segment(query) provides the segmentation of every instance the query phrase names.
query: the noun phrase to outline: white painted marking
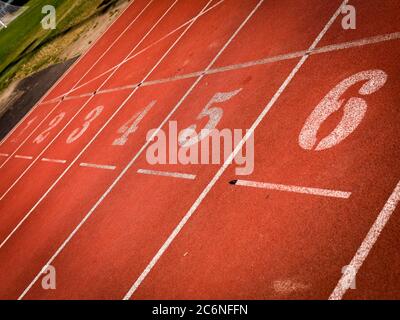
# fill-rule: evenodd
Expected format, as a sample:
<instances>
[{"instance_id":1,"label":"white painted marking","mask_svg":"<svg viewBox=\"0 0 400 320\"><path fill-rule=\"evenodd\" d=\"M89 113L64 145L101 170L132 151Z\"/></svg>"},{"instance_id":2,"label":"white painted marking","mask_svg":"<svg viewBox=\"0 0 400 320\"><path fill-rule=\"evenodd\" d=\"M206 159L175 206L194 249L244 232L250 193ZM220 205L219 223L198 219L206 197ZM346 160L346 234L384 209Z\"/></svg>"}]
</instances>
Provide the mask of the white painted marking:
<instances>
[{"instance_id":1,"label":"white painted marking","mask_svg":"<svg viewBox=\"0 0 400 320\"><path fill-rule=\"evenodd\" d=\"M0 152L0 156L3 157L9 157L9 154L1 153Z\"/></svg>"},{"instance_id":2,"label":"white painted marking","mask_svg":"<svg viewBox=\"0 0 400 320\"><path fill-rule=\"evenodd\" d=\"M107 170L114 170L118 167L111 165L105 165L89 163L80 163L80 166L83 167L93 168Z\"/></svg>"},{"instance_id":3,"label":"white painted marking","mask_svg":"<svg viewBox=\"0 0 400 320\"><path fill-rule=\"evenodd\" d=\"M0 202L12 189L22 178L33 166L54 142L66 129L69 125L81 112L92 99L93 99L94 95L92 95L74 115L65 125L62 129L50 142L41 152L37 158L26 168L14 182L6 191L0 198ZM122 107L121 105L108 120L104 126L100 129L92 140L86 146L79 154L78 157L81 155L100 133ZM129 56L145 39L150 33L150 30L136 45L127 56ZM155 25L157 25L172 8L178 0L175 1L168 9L161 18L157 21ZM99 87L100 88L111 78L118 69L116 69L113 73L108 76ZM136 18L137 19L146 9L154 1L151 0L147 5ZM127 101L135 91L124 101L123 106ZM69 170L69 166L66 170ZM151 72L154 70L153 68Z\"/></svg>"},{"instance_id":4,"label":"white painted marking","mask_svg":"<svg viewBox=\"0 0 400 320\"><path fill-rule=\"evenodd\" d=\"M90 100L88 99L79 110L75 114L53 138L49 143L29 165L14 181L11 185L0 197L0 201L4 199L4 198L14 187L25 175L42 157L45 153L52 145L57 139L66 129L73 121L85 107L89 102ZM39 138L39 144L41 138L37 137Z\"/></svg>"},{"instance_id":5,"label":"white painted marking","mask_svg":"<svg viewBox=\"0 0 400 320\"><path fill-rule=\"evenodd\" d=\"M34 139L33 143L39 144L43 142L50 134L52 130L58 126L64 118L66 114L66 112L61 112L50 121L47 128Z\"/></svg>"},{"instance_id":6,"label":"white painted marking","mask_svg":"<svg viewBox=\"0 0 400 320\"><path fill-rule=\"evenodd\" d=\"M137 170L137 172L141 174L170 177L177 178L192 180L196 179L196 175L191 174L172 172L160 171L141 169Z\"/></svg>"},{"instance_id":7,"label":"white painted marking","mask_svg":"<svg viewBox=\"0 0 400 320\"><path fill-rule=\"evenodd\" d=\"M327 189L315 188L306 187L289 185L278 184L259 182L243 180L237 180L236 185L257 188L273 190L290 192L297 193L314 195L328 197L348 199L351 196L351 192L347 192Z\"/></svg>"},{"instance_id":8,"label":"white painted marking","mask_svg":"<svg viewBox=\"0 0 400 320\"><path fill-rule=\"evenodd\" d=\"M84 124L83 122L82 128L77 128L74 130L72 132L69 136L66 141L67 144L71 144L78 140L89 128L91 124L94 120L100 116L104 109L104 106L97 106L86 115L84 119Z\"/></svg>"},{"instance_id":9,"label":"white painted marking","mask_svg":"<svg viewBox=\"0 0 400 320\"><path fill-rule=\"evenodd\" d=\"M59 97L66 96L68 93L78 89L82 87L88 83L80 84L79 84L81 80L85 78L92 70L98 62L102 60L105 56L115 45L121 38L130 28L142 15L153 2L155 0L152 0L148 2L148 3L140 12L128 25L115 39L107 48L91 67L87 70L74 86L70 91L59 96ZM132 4L127 7L133 6L134 0ZM145 37L147 36L146 34Z\"/></svg>"},{"instance_id":10,"label":"white painted marking","mask_svg":"<svg viewBox=\"0 0 400 320\"><path fill-rule=\"evenodd\" d=\"M221 73L227 71L232 71L244 68L248 68L260 65L263 65L293 59L300 58L306 55L311 55L325 53L373 44L398 39L400 38L400 32L396 33L392 33L343 43L340 44L330 45L315 49L311 51L307 50L300 51L264 58L257 60L215 68L208 70L204 70L186 74L178 75L172 77L147 81L142 84L138 83L100 90L96 93L102 93L113 92L128 89L132 89L140 85L143 87L180 80L198 77L203 74L207 75L212 74ZM92 93L88 93L66 97L65 100L70 100L92 95ZM56 98L50 102L58 102Z\"/></svg>"},{"instance_id":11,"label":"white painted marking","mask_svg":"<svg viewBox=\"0 0 400 320\"><path fill-rule=\"evenodd\" d=\"M42 158L41 161L46 162L55 163L64 164L68 161L65 160L53 159L46 158Z\"/></svg>"},{"instance_id":12,"label":"white painted marking","mask_svg":"<svg viewBox=\"0 0 400 320\"><path fill-rule=\"evenodd\" d=\"M40 104L46 104L50 101L43 101L61 81L63 81L81 60L86 57L86 55L90 53L92 48L96 45L98 41L94 41L88 50L77 59L70 67L67 72L64 73L51 87L47 92L35 105L1 141L0 146L6 141L33 112L37 109ZM103 33L98 39L101 39L104 34L106 34L109 30L116 22L120 16L126 12L135 2L135 0L133 0L131 4L126 7L120 14L106 29ZM42 123L39 123L28 138L24 142L23 141L15 152L17 152L22 145L32 136ZM94 63L90 69L94 67L99 61L102 57L101 55ZM110 45L104 53L104 55L111 49L113 45ZM50 116L57 106L47 114L47 117ZM84 75L75 83L74 87L81 81ZM122 32L125 32L129 27L128 27ZM61 103L61 100L57 102ZM49 102L53 104L53 101ZM57 97L61 98L62 96ZM42 120L45 121L46 119Z\"/></svg>"},{"instance_id":13,"label":"white painted marking","mask_svg":"<svg viewBox=\"0 0 400 320\"><path fill-rule=\"evenodd\" d=\"M328 300L341 300L348 289L352 284L357 273L363 264L372 248L378 239L380 235L400 201L400 183L399 181L394 190L381 211L362 243L349 265L347 266L346 270Z\"/></svg>"},{"instance_id":14,"label":"white painted marking","mask_svg":"<svg viewBox=\"0 0 400 320\"><path fill-rule=\"evenodd\" d=\"M50 265L63 250L86 222L97 208L110 193L122 178L132 166L137 159L146 149L151 142L150 138L142 147L105 192L66 239L49 260L44 267L45 268ZM239 27L206 68L206 70L210 69L215 62L233 40L263 2L265 0L261 0L254 9ZM186 93L163 121L154 133L153 137L155 137L162 128L170 119L174 113L180 106L186 98L205 75L201 75ZM0 246L0 250L4 244L13 234L16 230L29 216L34 210L54 187L57 183L69 169L69 167L53 184L23 219L17 227ZM167 51L146 77L147 78L186 33L196 20L194 20ZM27 293L41 276L41 271L40 271L20 296L17 300L22 300ZM212 0L210 0L203 9L202 12L208 7ZM130 99L129 95L126 101ZM74 162L69 166L71 167ZM86 150L84 149L82 153Z\"/></svg>"},{"instance_id":15,"label":"white painted marking","mask_svg":"<svg viewBox=\"0 0 400 320\"><path fill-rule=\"evenodd\" d=\"M31 160L34 158L31 156L27 156L19 155L15 155L15 158L20 159Z\"/></svg>"},{"instance_id":16,"label":"white painted marking","mask_svg":"<svg viewBox=\"0 0 400 320\"><path fill-rule=\"evenodd\" d=\"M61 95L57 98L67 95L96 80L107 74L112 71L127 63L139 55L145 52L157 44L175 33L184 27L190 24L197 19L221 4L225 0L222 0L217 3L208 9L192 18L170 32L161 38L132 55L122 61L109 69L105 71L88 81L68 92Z\"/></svg>"},{"instance_id":17,"label":"white painted marking","mask_svg":"<svg viewBox=\"0 0 400 320\"><path fill-rule=\"evenodd\" d=\"M317 54L347 49L364 46L372 44L376 44L382 42L390 41L400 39L400 32L396 32L392 33L386 34L361 39L333 45L329 45L319 48L317 48L310 53L312 54Z\"/></svg>"},{"instance_id":18,"label":"white painted marking","mask_svg":"<svg viewBox=\"0 0 400 320\"><path fill-rule=\"evenodd\" d=\"M136 132L141 122L148 113L154 106L157 102L156 100L152 100L145 108L145 109L137 113L130 119L121 127L120 126L119 130L116 132L123 135L116 139L115 139L112 145L117 146L123 146L128 142L129 136Z\"/></svg>"},{"instance_id":19,"label":"white painted marking","mask_svg":"<svg viewBox=\"0 0 400 320\"><path fill-rule=\"evenodd\" d=\"M21 148L36 132L36 131L53 113L58 107L59 106L61 102L58 102L47 114L32 131L18 146L0 166L0 168L4 167L8 162Z\"/></svg>"},{"instance_id":20,"label":"white painted marking","mask_svg":"<svg viewBox=\"0 0 400 320\"><path fill-rule=\"evenodd\" d=\"M306 150L314 150L319 151L328 149L333 147L340 143L353 133L360 124L366 114L368 106L365 100L361 98L352 97L347 101L341 98L349 88L362 81L367 81L357 92L361 95L369 95L379 90L387 82L387 74L381 70L367 70L356 74L342 81L326 95L313 111L306 121L304 126L299 135L299 145ZM337 112L343 107L343 115L341 120L334 130L327 136L323 138L320 142L317 142L317 135L321 126L333 113Z\"/></svg>"},{"instance_id":21,"label":"white painted marking","mask_svg":"<svg viewBox=\"0 0 400 320\"><path fill-rule=\"evenodd\" d=\"M181 131L181 133L178 139L180 145L184 147L188 147L197 143L209 136L210 132L216 128L223 116L224 110L220 107L212 106L215 104L225 102L229 100L238 94L243 89L241 88L234 91L228 92L217 92L206 105L197 117L196 120L200 120L206 117L209 118L208 122L198 135L194 136L193 135L197 128L197 125L195 124Z\"/></svg>"},{"instance_id":22,"label":"white painted marking","mask_svg":"<svg viewBox=\"0 0 400 320\"><path fill-rule=\"evenodd\" d=\"M156 254L152 259L145 269L126 294L124 300L129 300L141 284L177 236L207 195L226 169L233 161L238 152L239 152L258 126L286 88L304 63L308 58L308 56L304 56L298 63L286 79L270 101L253 124L244 137L222 166L197 199L189 210L182 219ZM344 0L326 25L310 47L308 51L312 51L317 45L341 12L341 9L349 0Z\"/></svg>"}]
</instances>

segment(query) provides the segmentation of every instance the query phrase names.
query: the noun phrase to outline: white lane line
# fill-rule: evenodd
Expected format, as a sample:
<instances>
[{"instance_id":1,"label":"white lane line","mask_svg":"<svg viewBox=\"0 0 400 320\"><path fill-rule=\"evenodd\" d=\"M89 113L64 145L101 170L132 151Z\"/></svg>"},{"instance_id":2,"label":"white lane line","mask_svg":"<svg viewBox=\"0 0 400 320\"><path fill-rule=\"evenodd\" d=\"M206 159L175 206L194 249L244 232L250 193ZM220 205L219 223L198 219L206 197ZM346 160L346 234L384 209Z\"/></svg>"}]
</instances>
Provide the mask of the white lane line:
<instances>
[{"instance_id":1,"label":"white lane line","mask_svg":"<svg viewBox=\"0 0 400 320\"><path fill-rule=\"evenodd\" d=\"M20 159L31 160L34 158L31 156L27 156L19 155L15 155L15 158Z\"/></svg>"},{"instance_id":2,"label":"white lane line","mask_svg":"<svg viewBox=\"0 0 400 320\"><path fill-rule=\"evenodd\" d=\"M151 0L141 11L138 15L135 16L135 17L128 25L114 40L100 56L92 66L83 74L70 91L76 90L86 84L81 85L79 84L93 69L97 64L98 62L102 60L105 56L114 46L128 30L137 20L147 8L155 0ZM123 11L125 12L129 7L133 6L133 5L135 1L133 1L131 5L127 5L129 6ZM112 22L115 23L122 15L122 14ZM66 95L67 94L63 94L58 97L58 98Z\"/></svg>"},{"instance_id":3,"label":"white lane line","mask_svg":"<svg viewBox=\"0 0 400 320\"><path fill-rule=\"evenodd\" d=\"M158 128L154 132L152 137L146 141L142 147L103 194L96 203L90 210L57 250L20 296L17 300L21 300L38 280L42 274L43 270L53 263L53 262L63 250L91 216L97 208L111 192L132 166L134 163L146 149L152 141L181 105L186 98L201 80L204 76L200 76L194 83L162 122ZM260 0L258 4L220 50L215 57L210 63L206 69L210 69L215 62L233 40L248 21L254 14L259 7L265 0ZM147 78L152 72L180 40L183 36L196 21L195 19L174 43L153 69L150 72L146 77ZM42 199L47 195L58 181L57 180L49 190L48 190L23 219L20 223L20 225L23 223L37 206L41 203ZM14 230L0 246L0 249L6 241L10 238L15 231ZM212 1L210 0L202 11L206 10L206 9ZM58 180L62 179L61 175Z\"/></svg>"},{"instance_id":4,"label":"white lane line","mask_svg":"<svg viewBox=\"0 0 400 320\"><path fill-rule=\"evenodd\" d=\"M105 128L114 118L117 114L120 111L133 95L136 91L135 89L124 101L117 109L107 120L106 122L95 135L86 145L79 153L63 172L53 183L28 212L19 222L15 228L10 232L0 245L0 249L2 248L34 211L47 196L54 188L58 183L66 174L77 161L80 157L89 147L95 140ZM22 177L33 165L42 155L47 149L57 138L62 132L62 130L52 141L31 164L14 183L6 192L0 199L0 202L4 197L11 189ZM146 76L143 80L144 82L147 78L162 61L169 52L172 49L185 33L185 31L174 43L153 68ZM88 99L84 105L80 110L82 110L85 106L92 99ZM105 82L114 74L111 74L103 83L101 86L105 84ZM150 2L141 12L140 15L149 6ZM172 5L168 10L177 2L175 1ZM80 111L75 115L76 117ZM67 127L65 125L64 129ZM70 122L73 120L72 118ZM40 272L38 276L39 278ZM29 290L28 288L25 290Z\"/></svg>"},{"instance_id":5,"label":"white lane line","mask_svg":"<svg viewBox=\"0 0 400 320\"><path fill-rule=\"evenodd\" d=\"M271 183L259 182L244 180L236 180L233 184L240 186L250 187L257 188L273 190L289 192L304 194L314 195L328 197L348 199L351 195L351 192L347 192L327 189L315 188L306 187L290 185L276 184Z\"/></svg>"},{"instance_id":6,"label":"white lane line","mask_svg":"<svg viewBox=\"0 0 400 320\"><path fill-rule=\"evenodd\" d=\"M142 49L136 53L130 56L126 59L100 74L90 80L68 92L61 95L55 99L65 96L98 79L110 72L123 65L127 63L141 54L145 52L149 49L162 41L175 33L184 27L188 25L199 18L215 8L221 4L225 0L221 0L208 9L192 18L184 23L153 43ZM134 86L133 84L128 87Z\"/></svg>"},{"instance_id":7,"label":"white lane line","mask_svg":"<svg viewBox=\"0 0 400 320\"><path fill-rule=\"evenodd\" d=\"M365 38L353 41L331 45L328 45L323 47L317 48L310 53L313 54L317 54L352 48L373 44L400 39L400 32L395 32L393 33L375 36L373 37Z\"/></svg>"},{"instance_id":8,"label":"white lane line","mask_svg":"<svg viewBox=\"0 0 400 320\"><path fill-rule=\"evenodd\" d=\"M108 170L114 170L118 167L111 165L105 165L89 163L80 163L80 166L83 167L99 169Z\"/></svg>"},{"instance_id":9,"label":"white lane line","mask_svg":"<svg viewBox=\"0 0 400 320\"><path fill-rule=\"evenodd\" d=\"M150 175L160 176L178 178L192 180L196 179L196 175L191 174L172 172L162 171L150 170L144 169L140 169L136 171L141 174Z\"/></svg>"},{"instance_id":10,"label":"white lane line","mask_svg":"<svg viewBox=\"0 0 400 320\"><path fill-rule=\"evenodd\" d=\"M104 125L81 151L64 171L54 182L29 211L14 229L0 245L0 250L4 245L13 235L19 228L29 217L40 204L53 189L91 144L104 129L113 119L117 114L126 104L131 98L137 90L134 90L108 119ZM110 188L106 191L91 210L87 214L57 250L46 264L46 266L50 265L59 254L70 241L82 226L89 218L95 209L115 186L118 181L114 181ZM174 42L157 62L144 78L144 82L151 74L162 62L189 30L196 21L195 19L182 33ZM43 270L43 267L36 276L20 296L18 299L21 300L40 277ZM135 158L136 159L151 142L147 141ZM131 162L125 169L122 175L120 173L118 182L131 166ZM201 12L205 10L213 0L209 0L202 10ZM166 119L159 127L158 131L160 131L162 126L169 120Z\"/></svg>"},{"instance_id":11,"label":"white lane line","mask_svg":"<svg viewBox=\"0 0 400 320\"><path fill-rule=\"evenodd\" d=\"M141 85L142 87L155 85L180 80L198 77L203 74L209 75L214 74L262 65L299 58L309 54L314 55L352 48L389 41L393 40L400 39L400 32L396 32L394 33L386 34L357 40L333 45L329 45L315 49L311 51L305 50L274 56L267 57L257 60L250 61L211 69L207 71L204 70L165 78L147 81L142 83L129 84L127 85L100 90L97 92L98 94L123 90L128 89L132 89L137 86ZM78 95L65 97L65 100L70 100L92 95L92 92ZM51 102L57 102L56 98Z\"/></svg>"},{"instance_id":12,"label":"white lane line","mask_svg":"<svg viewBox=\"0 0 400 320\"><path fill-rule=\"evenodd\" d=\"M133 0L132 3L125 8L106 29L98 39L94 41L87 51L78 58L69 68L51 87L35 105L18 123L1 141L0 146L5 142L32 113L38 108L40 104L46 104L50 101L44 101L51 92L63 81L82 59L86 57L91 51L91 50L98 42L109 30L124 13L134 4L135 0ZM74 86L83 79L81 77L75 84ZM95 62L94 62L93 66L99 62L100 58ZM57 100L53 99L50 103L58 102ZM40 125L40 124L33 130L35 131ZM111 45L107 50L111 49Z\"/></svg>"},{"instance_id":13,"label":"white lane line","mask_svg":"<svg viewBox=\"0 0 400 320\"><path fill-rule=\"evenodd\" d=\"M36 132L36 130L40 128L42 124L44 124L47 119L52 115L59 106L61 103L61 101L59 101L50 111L46 113L46 115L39 123L18 146L10 155L0 166L0 169L6 165L11 159L23 146Z\"/></svg>"},{"instance_id":14,"label":"white lane line","mask_svg":"<svg viewBox=\"0 0 400 320\"><path fill-rule=\"evenodd\" d=\"M46 158L42 158L41 161L45 162L56 163L60 164L64 164L68 161L65 160L53 159Z\"/></svg>"},{"instance_id":15,"label":"white lane line","mask_svg":"<svg viewBox=\"0 0 400 320\"><path fill-rule=\"evenodd\" d=\"M14 182L0 197L0 201L3 199L23 177L34 165L42 156L53 144L58 138L67 128L71 124L75 118L79 116L80 114L85 108L93 99L94 95L92 95L79 109L57 134L40 153L38 157L24 170ZM132 53L146 38L150 32L148 32L131 51L128 55ZM154 0L151 0L135 19L139 18L141 16ZM104 80L100 86L100 88L111 78L118 69L117 69L112 73ZM178 0L175 1L170 7L167 12L172 9L172 8ZM158 24L164 16L164 15L155 23Z\"/></svg>"},{"instance_id":16,"label":"white lane line","mask_svg":"<svg viewBox=\"0 0 400 320\"><path fill-rule=\"evenodd\" d=\"M394 190L381 211L352 260L346 269L334 290L328 300L341 300L348 289L351 285L357 274L380 235L400 201L400 183L399 181Z\"/></svg>"},{"instance_id":17,"label":"white lane line","mask_svg":"<svg viewBox=\"0 0 400 320\"><path fill-rule=\"evenodd\" d=\"M52 109L51 111L46 113L46 116L42 120L20 144L10 157L4 162L0 166L1 169L12 157L15 153L19 151L22 147L36 132L40 127L53 113L58 108L62 101L61 99ZM116 39L103 53L92 65L85 74L80 77L74 85L73 88L75 88L78 83L85 77L88 72L94 68L97 64L111 48L116 44ZM135 18L124 30L120 36L128 30L132 23L136 21L140 17L142 13L150 4L153 0L152 0ZM69 73L72 68L77 64L77 62L81 60L81 58L79 58L70 69L65 73ZM106 29L105 34L109 30L116 20ZM129 7L133 5L133 3L128 6ZM93 44L89 50L95 45ZM0 200L5 196L3 195ZM125 12L128 8L123 11ZM57 84L59 83L57 80ZM55 86L51 87L54 88Z\"/></svg>"},{"instance_id":18,"label":"white lane line","mask_svg":"<svg viewBox=\"0 0 400 320\"><path fill-rule=\"evenodd\" d=\"M302 66L308 58L308 55L302 58L295 67L286 79L270 101L253 124L244 137L237 146L203 191L176 227L169 236L165 243L161 247L126 294L124 300L130 299L135 292L174 240L210 191L231 163L233 163L234 158L246 142L253 134L255 130L278 99ZM344 0L342 3L309 48L310 51L314 49L323 37L333 23L341 12L343 6L347 4L348 0Z\"/></svg>"},{"instance_id":19,"label":"white lane line","mask_svg":"<svg viewBox=\"0 0 400 320\"><path fill-rule=\"evenodd\" d=\"M0 153L0 156L3 157L9 157L9 154L4 153Z\"/></svg>"}]
</instances>

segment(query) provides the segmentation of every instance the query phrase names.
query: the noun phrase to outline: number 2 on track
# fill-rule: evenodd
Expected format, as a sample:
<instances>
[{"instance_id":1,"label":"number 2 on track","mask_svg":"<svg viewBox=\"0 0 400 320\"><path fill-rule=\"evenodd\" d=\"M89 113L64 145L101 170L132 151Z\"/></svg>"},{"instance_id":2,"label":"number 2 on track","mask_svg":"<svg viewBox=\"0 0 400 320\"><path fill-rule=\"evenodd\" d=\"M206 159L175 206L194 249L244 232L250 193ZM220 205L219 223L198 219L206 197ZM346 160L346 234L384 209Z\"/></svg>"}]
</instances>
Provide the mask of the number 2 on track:
<instances>
[{"instance_id":1,"label":"number 2 on track","mask_svg":"<svg viewBox=\"0 0 400 320\"><path fill-rule=\"evenodd\" d=\"M38 135L34 141L34 143L39 144L43 142L49 135L51 130L55 128L63 119L66 113L64 112L63 112L59 114L54 118L50 121L48 128Z\"/></svg>"}]
</instances>

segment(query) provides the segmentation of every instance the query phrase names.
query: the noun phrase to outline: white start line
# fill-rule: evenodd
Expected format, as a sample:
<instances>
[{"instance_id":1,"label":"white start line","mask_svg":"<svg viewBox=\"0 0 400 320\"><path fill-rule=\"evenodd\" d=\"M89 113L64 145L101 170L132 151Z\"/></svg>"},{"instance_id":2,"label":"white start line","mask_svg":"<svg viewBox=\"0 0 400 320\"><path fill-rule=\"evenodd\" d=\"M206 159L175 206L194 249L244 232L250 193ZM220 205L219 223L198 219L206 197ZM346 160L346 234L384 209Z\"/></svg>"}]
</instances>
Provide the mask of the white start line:
<instances>
[{"instance_id":1,"label":"white start line","mask_svg":"<svg viewBox=\"0 0 400 320\"><path fill-rule=\"evenodd\" d=\"M165 171L161 171L142 169L137 170L137 172L141 174L150 175L160 176L176 178L191 180L194 180L196 177L196 175L184 173L170 172Z\"/></svg>"},{"instance_id":2,"label":"white start line","mask_svg":"<svg viewBox=\"0 0 400 320\"><path fill-rule=\"evenodd\" d=\"M351 197L351 192L347 192L327 189L305 187L299 186L278 184L262 182L258 182L245 180L237 180L231 183L238 186L242 186L256 188L272 190L289 192L296 193L328 197L347 199Z\"/></svg>"}]
</instances>

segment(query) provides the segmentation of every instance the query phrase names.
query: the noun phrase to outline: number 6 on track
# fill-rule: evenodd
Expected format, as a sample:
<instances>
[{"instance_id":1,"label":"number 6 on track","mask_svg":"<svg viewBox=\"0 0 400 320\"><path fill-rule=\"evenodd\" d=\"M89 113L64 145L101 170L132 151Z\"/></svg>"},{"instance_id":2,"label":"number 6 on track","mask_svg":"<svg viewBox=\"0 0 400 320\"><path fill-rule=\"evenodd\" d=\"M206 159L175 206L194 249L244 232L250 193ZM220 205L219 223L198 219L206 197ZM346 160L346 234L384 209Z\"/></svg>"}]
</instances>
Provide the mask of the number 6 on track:
<instances>
[{"instance_id":1,"label":"number 6 on track","mask_svg":"<svg viewBox=\"0 0 400 320\"><path fill-rule=\"evenodd\" d=\"M361 95L369 95L379 90L387 82L387 74L381 70L368 70L356 74L344 80L328 93L325 97L314 110L309 117L299 135L299 145L306 150L314 150L319 151L331 148L344 140L359 126L365 115L368 107L366 102L363 98L355 97L350 98L344 105L345 99L341 98L348 89L361 81L368 81L361 86L358 92ZM321 126L327 119L331 115L335 112L339 111L343 105L343 117L335 129L327 136L317 143L317 134Z\"/></svg>"}]
</instances>

